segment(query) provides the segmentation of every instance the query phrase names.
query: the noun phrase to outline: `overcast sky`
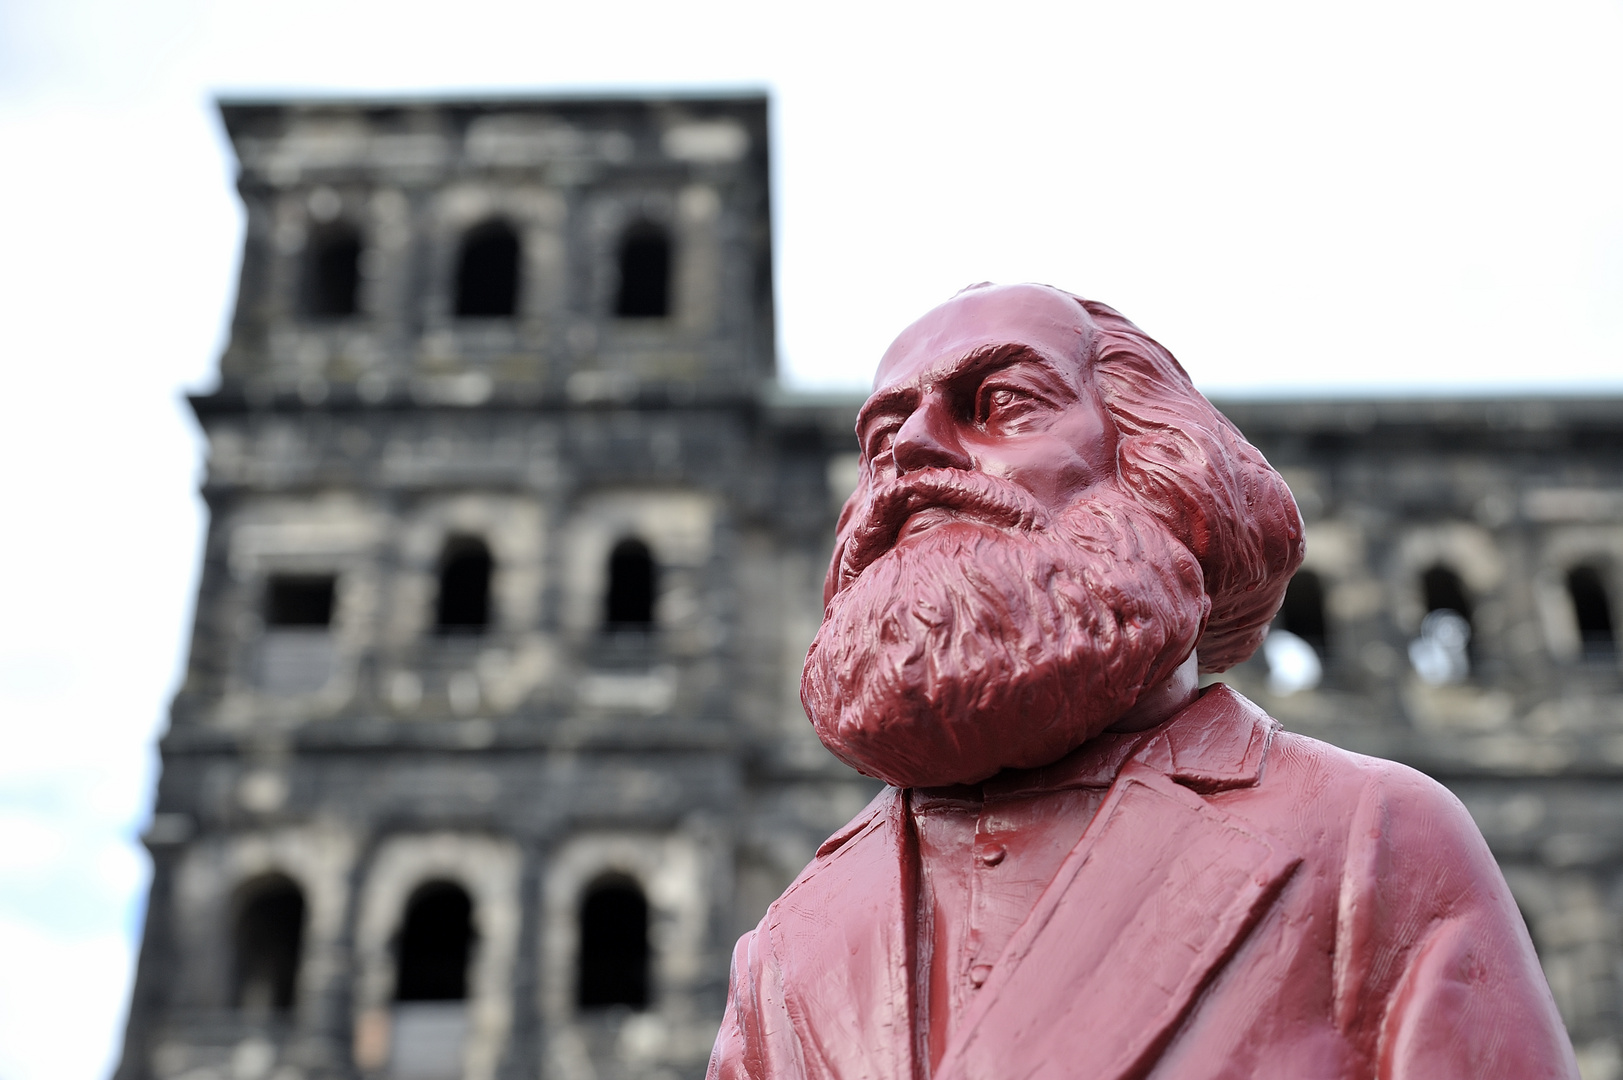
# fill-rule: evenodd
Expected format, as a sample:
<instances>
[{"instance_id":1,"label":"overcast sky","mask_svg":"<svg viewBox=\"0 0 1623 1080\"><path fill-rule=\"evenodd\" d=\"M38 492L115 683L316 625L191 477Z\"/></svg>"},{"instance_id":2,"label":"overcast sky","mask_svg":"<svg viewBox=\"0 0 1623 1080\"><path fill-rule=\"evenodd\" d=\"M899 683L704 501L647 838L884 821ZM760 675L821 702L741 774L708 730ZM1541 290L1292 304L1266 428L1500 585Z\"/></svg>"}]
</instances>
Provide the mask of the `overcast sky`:
<instances>
[{"instance_id":1,"label":"overcast sky","mask_svg":"<svg viewBox=\"0 0 1623 1080\"><path fill-rule=\"evenodd\" d=\"M924 309L974 280L1043 280L1114 304L1173 349L1208 393L1623 393L1623 5L1592 3L1162 3L964 4L556 3L153 0L0 0L0 481L5 592L0 644L0 1080L98 1080L116 1048L147 867L134 836L150 798L151 746L181 665L203 514L194 494L201 452L179 394L208 386L230 302L241 230L230 156L209 103L213 93L396 93L663 88L767 89L773 97L777 275L782 371L796 387L862 386L889 337Z\"/></svg>"}]
</instances>

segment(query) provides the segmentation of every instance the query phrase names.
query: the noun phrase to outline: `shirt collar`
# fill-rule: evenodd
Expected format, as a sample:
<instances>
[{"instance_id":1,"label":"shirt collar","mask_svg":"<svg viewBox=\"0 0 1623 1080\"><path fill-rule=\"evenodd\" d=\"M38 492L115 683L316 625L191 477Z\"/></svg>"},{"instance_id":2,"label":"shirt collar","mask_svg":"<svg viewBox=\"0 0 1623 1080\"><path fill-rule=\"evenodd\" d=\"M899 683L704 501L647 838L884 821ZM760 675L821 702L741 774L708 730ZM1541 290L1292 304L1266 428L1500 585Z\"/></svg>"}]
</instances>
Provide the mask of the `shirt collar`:
<instances>
[{"instance_id":1,"label":"shirt collar","mask_svg":"<svg viewBox=\"0 0 1623 1080\"><path fill-rule=\"evenodd\" d=\"M920 802L960 804L1086 787L1108 788L1128 761L1136 760L1204 794L1254 784L1259 780L1269 743L1279 725L1254 704L1222 683L1203 689L1194 701L1162 724L1142 732L1122 733L1106 732L1093 738L1052 764L1030 769L1007 769L979 784L917 789Z\"/></svg>"}]
</instances>

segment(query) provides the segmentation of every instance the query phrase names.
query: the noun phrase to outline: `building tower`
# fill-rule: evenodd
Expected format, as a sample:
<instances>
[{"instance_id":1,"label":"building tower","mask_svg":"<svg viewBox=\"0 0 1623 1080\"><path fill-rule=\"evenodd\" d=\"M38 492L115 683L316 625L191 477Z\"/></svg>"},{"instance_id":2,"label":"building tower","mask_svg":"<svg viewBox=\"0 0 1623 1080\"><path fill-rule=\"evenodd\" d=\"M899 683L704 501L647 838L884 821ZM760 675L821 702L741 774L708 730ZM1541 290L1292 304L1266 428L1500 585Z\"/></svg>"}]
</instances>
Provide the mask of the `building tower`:
<instances>
[{"instance_id":1,"label":"building tower","mask_svg":"<svg viewBox=\"0 0 1623 1080\"><path fill-rule=\"evenodd\" d=\"M254 1080L701 1076L723 1006L731 945L833 832L877 790L826 755L802 717L798 665L820 617L821 579L838 503L854 475L849 403L791 402L775 390L766 100L709 99L223 104L248 219L237 308L217 390L192 400L210 447L205 494L211 513L188 675L174 703L150 843L156 869L119 1080Z\"/></svg>"}]
</instances>

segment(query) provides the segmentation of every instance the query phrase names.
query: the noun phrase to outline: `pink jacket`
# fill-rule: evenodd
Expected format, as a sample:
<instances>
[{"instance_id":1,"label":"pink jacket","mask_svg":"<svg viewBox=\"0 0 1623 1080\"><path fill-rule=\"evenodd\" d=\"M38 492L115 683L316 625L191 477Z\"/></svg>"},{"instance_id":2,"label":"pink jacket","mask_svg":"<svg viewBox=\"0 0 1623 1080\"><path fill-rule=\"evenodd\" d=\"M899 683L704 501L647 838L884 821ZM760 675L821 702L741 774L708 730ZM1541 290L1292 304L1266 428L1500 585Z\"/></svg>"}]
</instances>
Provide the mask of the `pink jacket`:
<instances>
[{"instance_id":1,"label":"pink jacket","mask_svg":"<svg viewBox=\"0 0 1623 1080\"><path fill-rule=\"evenodd\" d=\"M1493 858L1463 806L1441 786L1405 766L1352 754L1287 732L1239 694L1219 685L1147 737L1116 776L1106 801L956 1027L934 1080L1277 1078L1281 1080L1461 1080L1577 1078L1573 1054L1521 918ZM818 850L816 858L735 949L729 1007L710 1063L709 1080L924 1080L930 1069L912 1018L915 849L902 791L889 789Z\"/></svg>"}]
</instances>

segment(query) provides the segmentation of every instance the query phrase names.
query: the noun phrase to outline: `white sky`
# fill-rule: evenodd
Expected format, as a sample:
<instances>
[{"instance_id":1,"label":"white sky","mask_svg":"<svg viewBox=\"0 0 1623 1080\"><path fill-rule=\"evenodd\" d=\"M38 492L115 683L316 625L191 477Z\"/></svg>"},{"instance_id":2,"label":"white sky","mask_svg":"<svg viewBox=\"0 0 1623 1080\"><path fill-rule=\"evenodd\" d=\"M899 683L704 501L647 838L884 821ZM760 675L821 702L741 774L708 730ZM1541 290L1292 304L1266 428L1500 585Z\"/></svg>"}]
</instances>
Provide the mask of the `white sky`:
<instances>
[{"instance_id":1,"label":"white sky","mask_svg":"<svg viewBox=\"0 0 1623 1080\"><path fill-rule=\"evenodd\" d=\"M861 386L890 336L929 306L974 280L1042 280L1111 302L1172 348L1208 393L1623 392L1623 5L1590 3L979 3L497 3L0 0L0 494L0 564L6 568L0 662L0 1079L96 1080L116 1048L147 863L131 840L150 800L151 744L180 668L198 551L198 443L177 395L208 384L231 297L241 224L229 157L208 101L212 92L459 92L605 88L765 88L773 94L777 276L783 368L794 386Z\"/></svg>"}]
</instances>

